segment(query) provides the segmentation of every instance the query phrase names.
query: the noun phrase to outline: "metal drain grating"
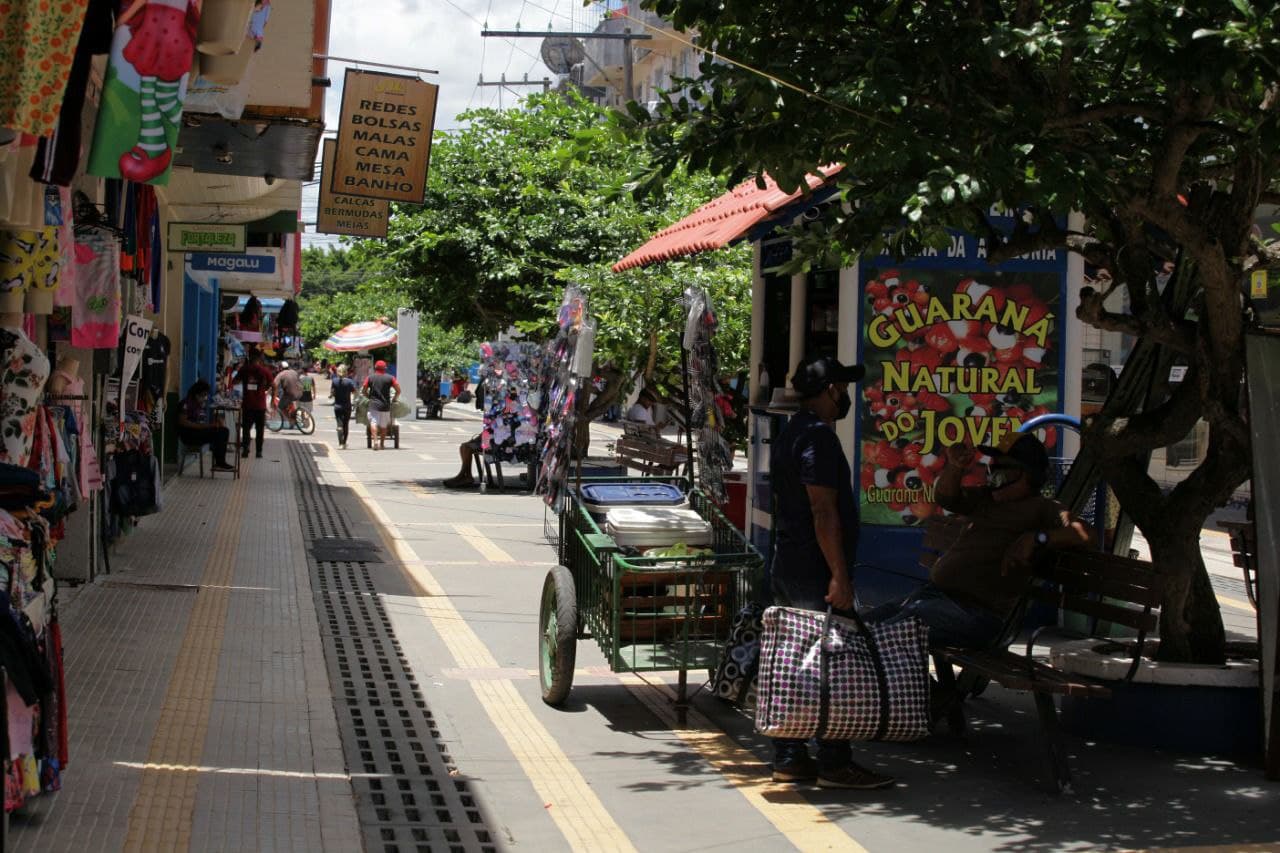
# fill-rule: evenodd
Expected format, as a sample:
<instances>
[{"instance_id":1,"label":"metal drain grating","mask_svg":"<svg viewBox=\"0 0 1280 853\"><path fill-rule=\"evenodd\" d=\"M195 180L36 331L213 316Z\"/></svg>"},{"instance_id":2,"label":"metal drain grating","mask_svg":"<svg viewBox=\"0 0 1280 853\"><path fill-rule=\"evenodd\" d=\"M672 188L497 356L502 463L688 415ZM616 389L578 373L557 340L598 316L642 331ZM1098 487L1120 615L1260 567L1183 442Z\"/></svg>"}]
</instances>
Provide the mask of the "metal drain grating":
<instances>
[{"instance_id":1,"label":"metal drain grating","mask_svg":"<svg viewBox=\"0 0 1280 853\"><path fill-rule=\"evenodd\" d=\"M289 450L297 484L302 525L308 538L315 601L342 741L367 850L382 853L471 853L495 853L503 847L491 829L484 810L455 766L400 645L367 566L371 551L344 548L350 542L373 548L373 544L351 539L348 519L333 488L319 484L315 464L298 443L291 443Z\"/></svg>"},{"instance_id":2,"label":"metal drain grating","mask_svg":"<svg viewBox=\"0 0 1280 853\"><path fill-rule=\"evenodd\" d=\"M356 561L366 563L382 563L381 548L368 540L329 537L318 539L313 539L309 550L317 562L333 562Z\"/></svg>"}]
</instances>

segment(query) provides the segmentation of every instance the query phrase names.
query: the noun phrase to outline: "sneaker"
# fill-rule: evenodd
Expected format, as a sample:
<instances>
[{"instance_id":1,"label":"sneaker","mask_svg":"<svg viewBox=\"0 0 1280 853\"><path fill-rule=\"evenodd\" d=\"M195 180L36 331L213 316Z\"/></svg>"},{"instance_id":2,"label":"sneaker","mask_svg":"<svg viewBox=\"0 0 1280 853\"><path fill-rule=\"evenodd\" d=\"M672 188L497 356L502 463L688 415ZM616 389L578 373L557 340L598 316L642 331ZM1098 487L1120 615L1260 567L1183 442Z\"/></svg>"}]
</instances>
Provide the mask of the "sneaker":
<instances>
[{"instance_id":1,"label":"sneaker","mask_svg":"<svg viewBox=\"0 0 1280 853\"><path fill-rule=\"evenodd\" d=\"M855 764L850 765L832 770L823 770L818 774L817 783L818 787L830 789L846 789L869 790L889 787L895 784L895 779L890 776L880 774Z\"/></svg>"},{"instance_id":2,"label":"sneaker","mask_svg":"<svg viewBox=\"0 0 1280 853\"><path fill-rule=\"evenodd\" d=\"M227 472L235 471L234 466L224 463L215 463L212 467L212 471Z\"/></svg>"},{"instance_id":3,"label":"sneaker","mask_svg":"<svg viewBox=\"0 0 1280 853\"><path fill-rule=\"evenodd\" d=\"M255 453L255 458L263 458L263 452L259 451Z\"/></svg>"},{"instance_id":4,"label":"sneaker","mask_svg":"<svg viewBox=\"0 0 1280 853\"><path fill-rule=\"evenodd\" d=\"M250 452L246 449L240 452L241 459L242 458L248 458Z\"/></svg>"},{"instance_id":5,"label":"sneaker","mask_svg":"<svg viewBox=\"0 0 1280 853\"><path fill-rule=\"evenodd\" d=\"M806 755L802 758L773 764L772 780L776 782L802 782L811 781L819 776L819 766L816 760Z\"/></svg>"}]
</instances>

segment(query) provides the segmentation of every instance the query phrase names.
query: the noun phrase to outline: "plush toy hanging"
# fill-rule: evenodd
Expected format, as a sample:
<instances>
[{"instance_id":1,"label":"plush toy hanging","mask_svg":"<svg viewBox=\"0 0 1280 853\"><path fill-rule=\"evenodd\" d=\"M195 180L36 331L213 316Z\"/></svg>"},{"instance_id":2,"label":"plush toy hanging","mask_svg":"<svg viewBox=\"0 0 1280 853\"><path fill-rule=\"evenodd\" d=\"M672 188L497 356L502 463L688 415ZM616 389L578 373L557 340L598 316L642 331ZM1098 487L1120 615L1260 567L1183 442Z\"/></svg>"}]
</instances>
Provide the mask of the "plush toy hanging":
<instances>
[{"instance_id":1,"label":"plush toy hanging","mask_svg":"<svg viewBox=\"0 0 1280 853\"><path fill-rule=\"evenodd\" d=\"M134 0L118 20L88 171L98 177L122 178L138 183L167 185L180 126L186 81L193 65L201 0Z\"/></svg>"}]
</instances>

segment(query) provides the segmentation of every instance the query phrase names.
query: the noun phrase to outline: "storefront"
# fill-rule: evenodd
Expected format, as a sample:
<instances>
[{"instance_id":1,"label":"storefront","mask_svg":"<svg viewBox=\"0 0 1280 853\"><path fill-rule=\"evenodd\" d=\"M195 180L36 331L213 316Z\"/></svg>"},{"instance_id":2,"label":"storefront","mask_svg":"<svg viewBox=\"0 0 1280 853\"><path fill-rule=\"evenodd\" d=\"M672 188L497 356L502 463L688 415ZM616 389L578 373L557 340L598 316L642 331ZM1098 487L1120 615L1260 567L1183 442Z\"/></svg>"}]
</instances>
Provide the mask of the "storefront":
<instances>
[{"instance_id":1,"label":"storefront","mask_svg":"<svg viewBox=\"0 0 1280 853\"><path fill-rule=\"evenodd\" d=\"M1048 251L992 267L985 260L991 248L983 238L955 233L948 247L915 258L868 257L847 268L786 275L777 272L791 257L791 244L774 231L824 203L824 180L812 176L809 196L784 193L771 183L761 190L750 181L665 230L614 266L620 271L752 238L755 248L752 299L750 466L750 539L763 552L768 551L773 512L768 470L770 441L796 407L785 381L801 358L827 355L868 368L854 415L836 427L854 474L863 525L858 562L916 576L922 522L935 512L932 485L943 465L942 448L955 442L990 443L1033 417L1050 412L1080 413L1080 327L1070 297L1078 291L1083 265L1063 252ZM907 590L915 581L894 574L869 572L859 576L860 591L872 600ZM1070 458L1076 451L1071 437L1049 432L1042 435L1053 456ZM1012 219L993 210L992 223L1011 231Z\"/></svg>"}]
</instances>

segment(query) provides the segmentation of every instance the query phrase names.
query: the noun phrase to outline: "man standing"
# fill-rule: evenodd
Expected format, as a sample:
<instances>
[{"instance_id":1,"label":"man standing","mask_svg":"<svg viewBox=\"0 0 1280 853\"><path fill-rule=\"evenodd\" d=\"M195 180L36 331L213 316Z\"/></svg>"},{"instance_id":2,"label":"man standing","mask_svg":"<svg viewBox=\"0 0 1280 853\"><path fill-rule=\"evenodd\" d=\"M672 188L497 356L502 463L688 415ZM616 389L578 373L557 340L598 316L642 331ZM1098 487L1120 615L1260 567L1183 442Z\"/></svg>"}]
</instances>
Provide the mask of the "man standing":
<instances>
[{"instance_id":1,"label":"man standing","mask_svg":"<svg viewBox=\"0 0 1280 853\"><path fill-rule=\"evenodd\" d=\"M336 421L340 448L346 448L349 432L349 422L352 412L352 399L356 389L354 381L348 377L348 368L344 363L336 367L336 376L331 385L331 396L334 400L333 408Z\"/></svg>"},{"instance_id":2,"label":"man standing","mask_svg":"<svg viewBox=\"0 0 1280 853\"><path fill-rule=\"evenodd\" d=\"M301 398L303 389L301 379L297 371L291 368L287 361L280 364L280 370L273 381L273 388L276 398L276 406L286 425L293 423L293 406Z\"/></svg>"},{"instance_id":3,"label":"man standing","mask_svg":"<svg viewBox=\"0 0 1280 853\"><path fill-rule=\"evenodd\" d=\"M271 371L263 364L262 353L256 349L251 352L249 360L235 375L232 382L240 385L242 402L241 457L248 457L251 429L256 427L256 458L262 457L268 395L273 379Z\"/></svg>"},{"instance_id":4,"label":"man standing","mask_svg":"<svg viewBox=\"0 0 1280 853\"><path fill-rule=\"evenodd\" d=\"M833 424L848 415L852 406L848 383L859 381L865 372L861 365L846 366L831 357L800 362L792 378L792 386L801 398L799 410L776 437L771 452L770 473L776 504L775 522L777 537L772 567L772 588L777 605L817 611L833 610L842 614L852 611L855 599L849 571L855 562L859 520L850 469ZM870 789L891 786L895 780L854 763L849 741L820 741L817 762L809 754L806 741L795 739L774 739L773 781L783 782L816 781L823 788Z\"/></svg>"},{"instance_id":5,"label":"man standing","mask_svg":"<svg viewBox=\"0 0 1280 853\"><path fill-rule=\"evenodd\" d=\"M368 415L374 438L378 442L374 446L375 450L383 449L386 433L391 425L392 407L399 398L401 392L396 378L387 373L387 363L380 359L374 366L374 373L367 378L363 387L363 392L369 399Z\"/></svg>"}]
</instances>

